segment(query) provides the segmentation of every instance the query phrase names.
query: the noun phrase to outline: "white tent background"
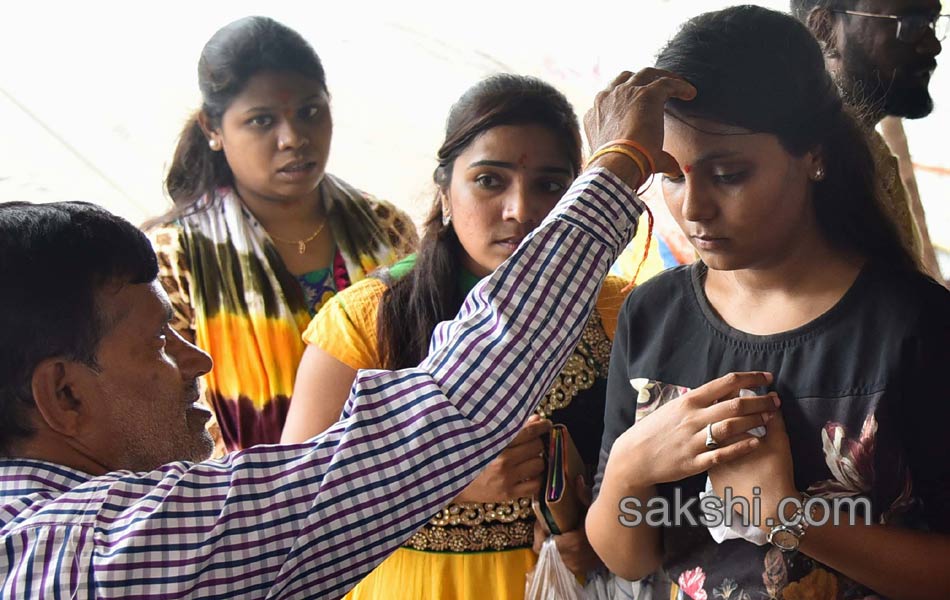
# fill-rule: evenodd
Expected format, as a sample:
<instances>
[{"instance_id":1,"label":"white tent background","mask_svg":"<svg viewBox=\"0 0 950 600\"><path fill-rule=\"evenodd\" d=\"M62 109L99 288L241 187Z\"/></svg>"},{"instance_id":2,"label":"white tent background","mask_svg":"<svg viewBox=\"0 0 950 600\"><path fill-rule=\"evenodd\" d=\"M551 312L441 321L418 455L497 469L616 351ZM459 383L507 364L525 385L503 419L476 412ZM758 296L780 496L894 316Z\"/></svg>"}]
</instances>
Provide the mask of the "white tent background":
<instances>
[{"instance_id":1,"label":"white tent background","mask_svg":"<svg viewBox=\"0 0 950 600\"><path fill-rule=\"evenodd\" d=\"M243 15L268 14L301 32L320 54L328 75L335 126L328 169L367 191L391 200L421 221L432 196L431 174L448 107L467 87L490 72L509 71L542 76L566 93L581 116L596 94L618 71L651 65L655 53L686 17L732 4L716 0L635 0L580 3L483 0L465 3L409 0L401 2L170 2L19 3L0 9L0 201L23 200L38 202L79 199L93 201L137 223L161 212L170 204L162 190L162 180L183 122L199 103L195 65L203 44L218 27ZM950 248L950 161L945 142L950 126L950 65L937 70L930 87L938 107L929 118L905 123L934 242ZM758 4L785 11L788 1L768 0Z\"/></svg>"}]
</instances>

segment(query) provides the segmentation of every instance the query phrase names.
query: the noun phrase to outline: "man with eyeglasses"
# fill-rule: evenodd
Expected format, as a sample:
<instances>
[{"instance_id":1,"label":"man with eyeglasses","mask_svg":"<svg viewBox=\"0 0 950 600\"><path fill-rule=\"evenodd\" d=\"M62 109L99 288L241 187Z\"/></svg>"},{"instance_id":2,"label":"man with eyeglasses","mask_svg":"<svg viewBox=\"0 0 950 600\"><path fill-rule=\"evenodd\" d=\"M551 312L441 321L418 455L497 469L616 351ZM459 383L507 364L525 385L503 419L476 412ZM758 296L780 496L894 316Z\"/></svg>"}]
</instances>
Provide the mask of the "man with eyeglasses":
<instances>
[{"instance_id":1,"label":"man with eyeglasses","mask_svg":"<svg viewBox=\"0 0 950 600\"><path fill-rule=\"evenodd\" d=\"M824 50L828 67L836 76L846 100L857 108L871 129L888 116L916 119L930 115L934 105L928 88L931 77L937 65L936 57L941 51L941 42L947 34L950 15L941 15L940 0L791 0L791 10L815 35ZM871 145L877 156L889 212L894 219L906 243L927 272L943 282L930 238L909 159L899 169L896 159L882 137L871 130ZM903 134L897 121L898 137Z\"/></svg>"}]
</instances>

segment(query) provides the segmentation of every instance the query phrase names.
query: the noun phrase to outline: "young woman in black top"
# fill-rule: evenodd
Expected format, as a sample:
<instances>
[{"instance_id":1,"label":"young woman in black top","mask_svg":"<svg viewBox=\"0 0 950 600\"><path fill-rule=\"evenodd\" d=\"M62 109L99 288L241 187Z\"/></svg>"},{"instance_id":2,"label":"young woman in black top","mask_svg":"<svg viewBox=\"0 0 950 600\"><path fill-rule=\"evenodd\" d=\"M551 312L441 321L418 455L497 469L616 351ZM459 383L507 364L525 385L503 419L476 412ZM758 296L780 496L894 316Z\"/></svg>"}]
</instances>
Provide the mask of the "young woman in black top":
<instances>
[{"instance_id":1,"label":"young woman in black top","mask_svg":"<svg viewBox=\"0 0 950 600\"><path fill-rule=\"evenodd\" d=\"M950 395L941 375L950 363L950 293L917 271L876 200L875 166L859 124L844 107L812 35L792 17L757 7L737 7L692 18L660 54L656 65L681 75L697 87L696 100L667 105L665 147L683 171L663 177L663 192L671 212L700 255L700 262L659 275L632 292L622 311L613 348L597 498L586 519L589 540L611 570L652 590L654 598L863 598L878 595L899 598L950 598L950 434ZM659 499L684 503L705 491L715 493L759 500L760 518L748 528L709 528L702 522L657 523ZM830 502L837 498L857 499L856 526ZM825 500L796 515L796 504L810 496ZM803 515L811 525L783 525ZM687 513L698 519L701 509L694 503ZM761 440L746 432L764 426Z\"/></svg>"}]
</instances>

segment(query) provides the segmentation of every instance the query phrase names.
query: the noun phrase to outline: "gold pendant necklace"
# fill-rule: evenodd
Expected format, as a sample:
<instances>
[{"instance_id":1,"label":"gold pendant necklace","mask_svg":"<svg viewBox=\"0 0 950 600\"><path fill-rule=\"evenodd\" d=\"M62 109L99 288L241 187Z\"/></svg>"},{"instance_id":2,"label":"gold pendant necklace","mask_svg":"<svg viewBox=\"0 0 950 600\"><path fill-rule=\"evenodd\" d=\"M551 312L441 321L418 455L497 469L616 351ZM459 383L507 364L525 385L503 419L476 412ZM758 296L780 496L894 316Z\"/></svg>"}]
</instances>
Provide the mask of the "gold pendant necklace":
<instances>
[{"instance_id":1,"label":"gold pendant necklace","mask_svg":"<svg viewBox=\"0 0 950 600\"><path fill-rule=\"evenodd\" d=\"M270 236L273 240L286 244L297 245L298 253L302 255L306 252L306 244L315 239L322 231L326 224L326 220L324 220L314 233L305 239L297 240L289 240L283 239L271 233Z\"/></svg>"}]
</instances>

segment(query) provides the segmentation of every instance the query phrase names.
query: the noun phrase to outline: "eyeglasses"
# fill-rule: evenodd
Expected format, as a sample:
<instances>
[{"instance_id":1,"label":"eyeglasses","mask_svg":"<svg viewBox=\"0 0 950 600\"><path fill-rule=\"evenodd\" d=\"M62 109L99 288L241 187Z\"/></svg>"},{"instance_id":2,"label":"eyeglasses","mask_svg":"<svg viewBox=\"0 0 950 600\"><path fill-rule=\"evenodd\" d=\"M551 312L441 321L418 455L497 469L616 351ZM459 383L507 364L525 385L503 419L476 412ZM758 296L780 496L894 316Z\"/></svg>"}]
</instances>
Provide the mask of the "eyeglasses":
<instances>
[{"instance_id":1,"label":"eyeglasses","mask_svg":"<svg viewBox=\"0 0 950 600\"><path fill-rule=\"evenodd\" d=\"M900 15L880 14L846 10L835 10L831 12L857 16L891 20L897 22L897 30L896 35L897 39L903 42L912 44L920 41L928 30L932 31L938 41L942 41L946 38L950 21L950 15Z\"/></svg>"}]
</instances>

